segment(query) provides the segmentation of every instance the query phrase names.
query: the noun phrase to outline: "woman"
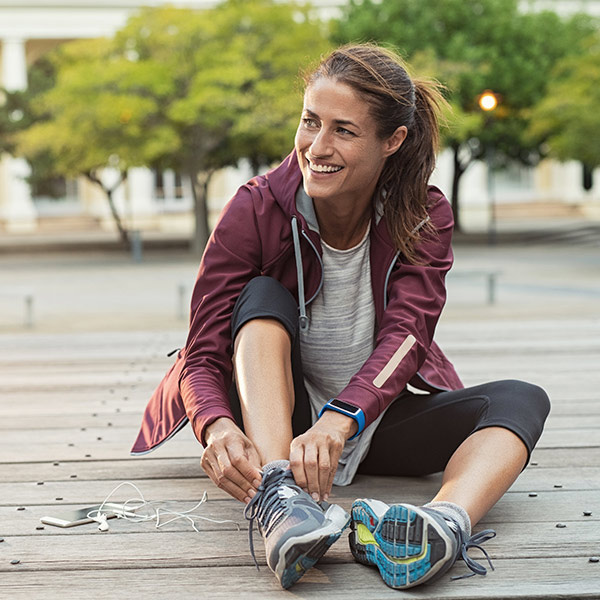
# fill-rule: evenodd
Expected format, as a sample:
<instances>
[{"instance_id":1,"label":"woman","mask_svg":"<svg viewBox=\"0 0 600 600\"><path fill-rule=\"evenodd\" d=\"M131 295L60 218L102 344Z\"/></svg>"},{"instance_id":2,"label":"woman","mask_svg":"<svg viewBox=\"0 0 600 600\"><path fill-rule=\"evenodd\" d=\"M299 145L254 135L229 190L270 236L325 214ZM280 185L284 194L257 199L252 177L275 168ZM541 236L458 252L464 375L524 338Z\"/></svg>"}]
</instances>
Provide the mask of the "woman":
<instances>
[{"instance_id":1,"label":"woman","mask_svg":"<svg viewBox=\"0 0 600 600\"><path fill-rule=\"evenodd\" d=\"M488 531L471 538L471 526L478 522L510 486L527 463L549 410L549 400L541 388L518 381L500 381L466 389L432 337L445 300L444 278L451 265L452 212L441 191L427 184L433 169L438 138L437 111L441 98L434 85L410 79L396 54L368 44L336 49L307 79L304 104L294 150L279 167L243 186L224 210L205 251L193 295L190 332L184 349L150 401L134 453L147 452L173 434L189 420L203 448L202 467L215 484L246 505L246 517L258 524L266 545L267 561L284 588L289 587L327 551L351 520L350 544L353 555L361 563L377 566L386 584L399 590L437 579L450 568L460 554L474 572L485 574L486 569L468 557L465 549L496 534ZM361 498L353 503L351 516L338 506L326 504L333 484L348 485L356 473L384 475L421 475L444 470L442 487L430 503L420 507Z\"/></svg>"}]
</instances>

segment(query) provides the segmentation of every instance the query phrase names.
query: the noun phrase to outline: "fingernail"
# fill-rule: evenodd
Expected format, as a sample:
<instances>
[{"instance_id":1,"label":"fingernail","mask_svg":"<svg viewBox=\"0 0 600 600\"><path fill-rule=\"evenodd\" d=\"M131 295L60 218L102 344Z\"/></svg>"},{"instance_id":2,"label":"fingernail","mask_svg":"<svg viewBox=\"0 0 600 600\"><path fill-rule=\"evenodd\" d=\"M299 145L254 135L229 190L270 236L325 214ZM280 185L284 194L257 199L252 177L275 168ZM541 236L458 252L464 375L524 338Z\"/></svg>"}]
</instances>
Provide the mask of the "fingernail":
<instances>
[{"instance_id":1,"label":"fingernail","mask_svg":"<svg viewBox=\"0 0 600 600\"><path fill-rule=\"evenodd\" d=\"M248 491L248 496L251 498L255 496L256 495L256 491L253 489L252 489Z\"/></svg>"},{"instance_id":2,"label":"fingernail","mask_svg":"<svg viewBox=\"0 0 600 600\"><path fill-rule=\"evenodd\" d=\"M255 488L257 488L261 485L261 481L257 479L255 479L252 483Z\"/></svg>"},{"instance_id":3,"label":"fingernail","mask_svg":"<svg viewBox=\"0 0 600 600\"><path fill-rule=\"evenodd\" d=\"M244 498L244 503L247 504L250 502L251 498L247 497Z\"/></svg>"},{"instance_id":4,"label":"fingernail","mask_svg":"<svg viewBox=\"0 0 600 600\"><path fill-rule=\"evenodd\" d=\"M326 493L323 498L325 500L323 501L328 501L329 497L328 493L327 495Z\"/></svg>"},{"instance_id":5,"label":"fingernail","mask_svg":"<svg viewBox=\"0 0 600 600\"><path fill-rule=\"evenodd\" d=\"M314 491L311 495L314 501L315 500L317 503L319 500L319 495L315 492Z\"/></svg>"}]
</instances>

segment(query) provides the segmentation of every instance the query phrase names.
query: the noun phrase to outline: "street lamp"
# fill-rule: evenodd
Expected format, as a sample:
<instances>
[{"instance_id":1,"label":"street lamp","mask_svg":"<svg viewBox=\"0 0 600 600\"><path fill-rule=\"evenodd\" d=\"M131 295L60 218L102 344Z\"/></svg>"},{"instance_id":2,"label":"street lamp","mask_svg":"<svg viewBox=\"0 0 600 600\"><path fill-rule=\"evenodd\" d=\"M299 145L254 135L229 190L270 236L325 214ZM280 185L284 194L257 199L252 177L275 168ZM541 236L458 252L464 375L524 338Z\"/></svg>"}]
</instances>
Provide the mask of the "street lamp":
<instances>
[{"instance_id":1,"label":"street lamp","mask_svg":"<svg viewBox=\"0 0 600 600\"><path fill-rule=\"evenodd\" d=\"M492 169L494 160L493 159L494 151L493 142L488 142L485 153L487 170L487 187L489 203L489 215L488 238L490 245L494 245L496 241L496 211ZM477 97L479 107L486 114L485 123L487 128L491 124L493 112L498 106L499 102L499 95L490 90L486 90Z\"/></svg>"},{"instance_id":2,"label":"street lamp","mask_svg":"<svg viewBox=\"0 0 600 600\"><path fill-rule=\"evenodd\" d=\"M499 101L498 97L495 93L490 90L487 90L478 96L478 103L481 109L487 112L493 111L498 105Z\"/></svg>"}]
</instances>

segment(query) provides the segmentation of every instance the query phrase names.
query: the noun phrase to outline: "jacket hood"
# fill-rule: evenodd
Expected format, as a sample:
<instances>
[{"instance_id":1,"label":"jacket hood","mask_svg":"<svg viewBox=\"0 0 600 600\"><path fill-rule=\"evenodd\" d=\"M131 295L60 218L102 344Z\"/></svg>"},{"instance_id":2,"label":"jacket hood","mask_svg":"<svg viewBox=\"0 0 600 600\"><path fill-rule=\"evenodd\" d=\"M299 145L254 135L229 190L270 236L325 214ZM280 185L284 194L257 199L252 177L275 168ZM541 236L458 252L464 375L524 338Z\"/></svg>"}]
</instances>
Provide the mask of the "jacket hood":
<instances>
[{"instance_id":1,"label":"jacket hood","mask_svg":"<svg viewBox=\"0 0 600 600\"><path fill-rule=\"evenodd\" d=\"M291 215L297 213L295 202L295 198L298 187L302 184L302 174L297 159L296 152L293 150L278 166L264 175L253 179L250 183L254 185L265 185L269 187L272 195L278 204L283 208L285 212Z\"/></svg>"}]
</instances>

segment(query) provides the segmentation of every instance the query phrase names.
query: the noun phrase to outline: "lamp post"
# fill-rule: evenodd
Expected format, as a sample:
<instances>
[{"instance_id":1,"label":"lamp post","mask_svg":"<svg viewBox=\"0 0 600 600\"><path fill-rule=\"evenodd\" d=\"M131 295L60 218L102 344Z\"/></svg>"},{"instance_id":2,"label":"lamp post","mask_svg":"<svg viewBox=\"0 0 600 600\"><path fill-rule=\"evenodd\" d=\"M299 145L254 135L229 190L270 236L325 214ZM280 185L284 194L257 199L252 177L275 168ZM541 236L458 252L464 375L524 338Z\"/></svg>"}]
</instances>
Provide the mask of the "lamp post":
<instances>
[{"instance_id":1,"label":"lamp post","mask_svg":"<svg viewBox=\"0 0 600 600\"><path fill-rule=\"evenodd\" d=\"M487 142L485 152L487 171L487 186L489 206L488 239L490 245L496 244L496 230L497 226L496 219L496 213L495 196L493 184L493 175L494 151L493 142ZM486 114L485 124L488 128L492 121L493 114L499 103L499 95L490 90L486 90L478 96L478 104L480 108Z\"/></svg>"}]
</instances>

